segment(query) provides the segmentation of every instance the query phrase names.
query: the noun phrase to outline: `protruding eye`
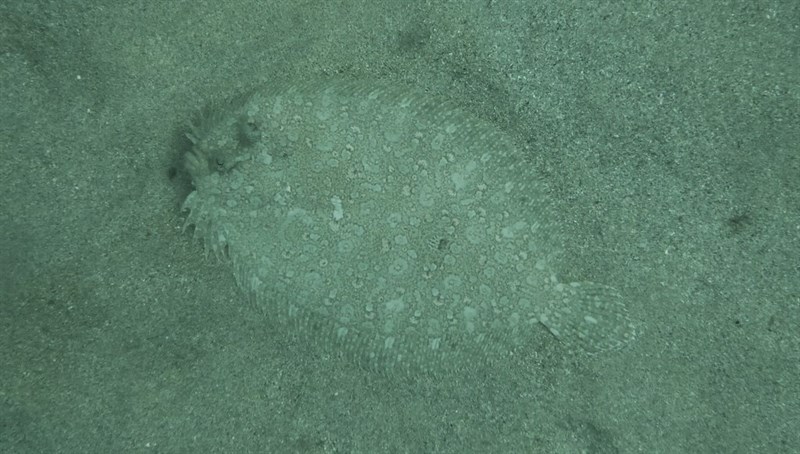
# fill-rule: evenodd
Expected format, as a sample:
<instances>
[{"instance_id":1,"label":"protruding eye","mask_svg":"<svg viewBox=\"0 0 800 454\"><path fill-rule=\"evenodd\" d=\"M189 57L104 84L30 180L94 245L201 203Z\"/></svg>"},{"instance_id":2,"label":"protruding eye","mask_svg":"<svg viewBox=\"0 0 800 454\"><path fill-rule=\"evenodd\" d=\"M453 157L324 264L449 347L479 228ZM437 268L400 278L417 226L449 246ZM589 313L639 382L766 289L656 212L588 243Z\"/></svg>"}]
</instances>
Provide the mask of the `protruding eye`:
<instances>
[{"instance_id":1,"label":"protruding eye","mask_svg":"<svg viewBox=\"0 0 800 454\"><path fill-rule=\"evenodd\" d=\"M249 147L261 140L261 132L258 123L251 119L245 119L238 122L238 132L237 139L240 147Z\"/></svg>"}]
</instances>

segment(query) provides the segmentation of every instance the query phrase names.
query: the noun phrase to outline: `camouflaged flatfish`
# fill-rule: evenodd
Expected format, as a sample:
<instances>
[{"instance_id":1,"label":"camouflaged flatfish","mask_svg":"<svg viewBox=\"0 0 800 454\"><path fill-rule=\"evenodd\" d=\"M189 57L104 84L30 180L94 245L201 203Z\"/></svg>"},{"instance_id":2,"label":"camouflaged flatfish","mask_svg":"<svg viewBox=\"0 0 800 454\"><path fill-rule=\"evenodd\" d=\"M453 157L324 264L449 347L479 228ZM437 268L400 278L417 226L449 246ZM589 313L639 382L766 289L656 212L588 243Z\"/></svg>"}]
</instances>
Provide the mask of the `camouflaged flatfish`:
<instances>
[{"instance_id":1,"label":"camouflaged flatfish","mask_svg":"<svg viewBox=\"0 0 800 454\"><path fill-rule=\"evenodd\" d=\"M371 367L430 370L500 357L523 343L532 331L544 325L559 340L591 352L620 348L635 337L622 298L612 287L587 282L561 283L552 270L564 245L558 235L556 210L550 209L533 169L510 140L494 126L436 98L410 89L380 82L317 81L262 89L205 113L188 134L194 145L185 162L196 187L184 203L196 233L212 252L230 258L238 284L268 316L310 343L326 344Z\"/></svg>"}]
</instances>

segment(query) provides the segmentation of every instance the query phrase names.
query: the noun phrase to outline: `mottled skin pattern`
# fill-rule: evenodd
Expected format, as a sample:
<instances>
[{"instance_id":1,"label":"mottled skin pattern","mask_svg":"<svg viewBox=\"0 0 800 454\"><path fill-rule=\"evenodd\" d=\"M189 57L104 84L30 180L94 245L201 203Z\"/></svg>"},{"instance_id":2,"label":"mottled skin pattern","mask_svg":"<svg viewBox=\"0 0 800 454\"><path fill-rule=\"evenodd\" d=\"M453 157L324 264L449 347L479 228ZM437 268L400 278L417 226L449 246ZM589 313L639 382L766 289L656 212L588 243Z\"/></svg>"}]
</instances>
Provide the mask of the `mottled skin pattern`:
<instances>
[{"instance_id":1,"label":"mottled skin pattern","mask_svg":"<svg viewBox=\"0 0 800 454\"><path fill-rule=\"evenodd\" d=\"M210 250L230 256L238 284L266 314L310 342L330 345L372 368L438 370L498 358L525 342L531 331L543 325L559 340L591 353L620 348L635 337L621 297L613 288L591 282L560 284L552 268L564 245L557 233L558 212L546 200L533 171L510 140L494 127L442 101L409 90L374 82L311 82L261 90L208 114L195 123L189 136L195 146L185 161L197 190L186 200L191 222Z\"/></svg>"}]
</instances>

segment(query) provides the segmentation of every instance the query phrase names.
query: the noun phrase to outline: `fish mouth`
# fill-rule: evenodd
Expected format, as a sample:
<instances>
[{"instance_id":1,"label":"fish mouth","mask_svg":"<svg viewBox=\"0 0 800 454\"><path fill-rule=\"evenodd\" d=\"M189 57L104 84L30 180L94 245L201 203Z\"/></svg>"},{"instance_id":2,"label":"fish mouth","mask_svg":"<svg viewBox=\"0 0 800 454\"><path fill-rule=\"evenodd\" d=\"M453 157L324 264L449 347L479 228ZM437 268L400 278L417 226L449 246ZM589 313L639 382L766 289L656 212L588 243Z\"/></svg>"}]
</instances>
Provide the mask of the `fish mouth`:
<instances>
[{"instance_id":1,"label":"fish mouth","mask_svg":"<svg viewBox=\"0 0 800 454\"><path fill-rule=\"evenodd\" d=\"M208 155L201 147L196 144L195 145L192 150L188 152L184 155L184 166L191 176L194 183L209 175L211 171ZM192 136L187 135L192 141Z\"/></svg>"}]
</instances>

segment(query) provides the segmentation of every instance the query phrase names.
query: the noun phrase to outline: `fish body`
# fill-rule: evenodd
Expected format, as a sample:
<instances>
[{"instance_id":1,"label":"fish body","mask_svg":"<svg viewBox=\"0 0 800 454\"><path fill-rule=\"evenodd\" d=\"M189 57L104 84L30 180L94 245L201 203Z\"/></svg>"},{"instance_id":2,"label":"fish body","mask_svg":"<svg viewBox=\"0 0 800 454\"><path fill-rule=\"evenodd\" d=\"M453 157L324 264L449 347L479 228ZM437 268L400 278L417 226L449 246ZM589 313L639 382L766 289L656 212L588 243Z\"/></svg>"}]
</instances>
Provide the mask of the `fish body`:
<instances>
[{"instance_id":1,"label":"fish body","mask_svg":"<svg viewBox=\"0 0 800 454\"><path fill-rule=\"evenodd\" d=\"M448 103L408 88L379 82L317 81L260 89L205 114L188 133L194 147L185 160L196 190L184 202L196 233L210 251L229 257L239 286L266 315L309 342L330 345L368 367L384 370L432 370L463 367L476 361L493 361L523 344L532 331L544 327L563 342L592 353L620 348L635 337L622 297L612 287L588 282L561 283L554 270L566 244L558 232L559 214L545 195L535 171L510 139L496 127Z\"/></svg>"}]
</instances>

